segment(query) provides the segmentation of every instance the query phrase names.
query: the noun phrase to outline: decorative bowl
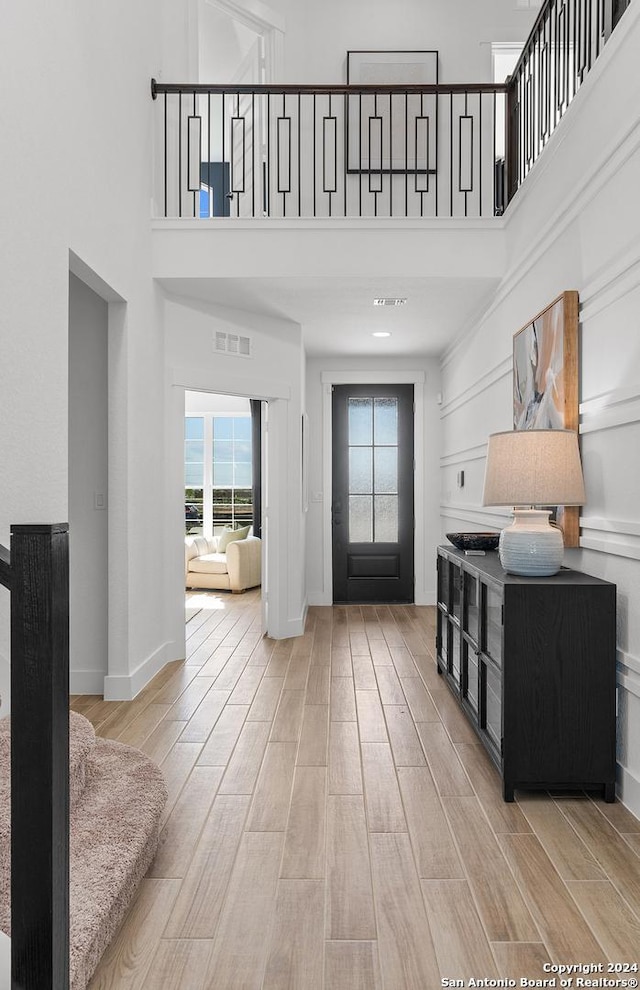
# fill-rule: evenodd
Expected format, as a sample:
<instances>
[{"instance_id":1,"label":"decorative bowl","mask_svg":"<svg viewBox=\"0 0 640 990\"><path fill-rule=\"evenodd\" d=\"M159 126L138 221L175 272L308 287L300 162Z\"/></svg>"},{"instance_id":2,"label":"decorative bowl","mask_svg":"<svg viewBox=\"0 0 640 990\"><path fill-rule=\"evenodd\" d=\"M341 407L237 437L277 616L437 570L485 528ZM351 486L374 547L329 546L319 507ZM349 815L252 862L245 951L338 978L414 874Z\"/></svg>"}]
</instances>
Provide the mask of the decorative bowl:
<instances>
[{"instance_id":1,"label":"decorative bowl","mask_svg":"<svg viewBox=\"0 0 640 990\"><path fill-rule=\"evenodd\" d=\"M478 550L489 551L497 549L500 535L500 532L475 532L471 533L447 533L446 537L457 549L464 550Z\"/></svg>"}]
</instances>

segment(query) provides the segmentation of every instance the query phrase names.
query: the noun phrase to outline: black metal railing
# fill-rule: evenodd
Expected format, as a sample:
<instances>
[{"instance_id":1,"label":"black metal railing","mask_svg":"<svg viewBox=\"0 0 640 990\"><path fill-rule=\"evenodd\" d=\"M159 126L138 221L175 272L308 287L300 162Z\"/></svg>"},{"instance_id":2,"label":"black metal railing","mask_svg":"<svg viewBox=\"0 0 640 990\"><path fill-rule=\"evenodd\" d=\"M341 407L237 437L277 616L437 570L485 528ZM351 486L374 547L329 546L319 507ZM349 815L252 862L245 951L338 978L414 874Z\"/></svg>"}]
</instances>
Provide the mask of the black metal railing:
<instances>
[{"instance_id":1,"label":"black metal railing","mask_svg":"<svg viewBox=\"0 0 640 990\"><path fill-rule=\"evenodd\" d=\"M507 83L409 86L207 85L151 83L152 95L160 104L157 156L157 215L164 217L484 217L500 215L530 172L631 0L545 0L518 62Z\"/></svg>"},{"instance_id":2,"label":"black metal railing","mask_svg":"<svg viewBox=\"0 0 640 990\"><path fill-rule=\"evenodd\" d=\"M161 123L158 152L158 215L165 217L485 217L501 213L505 207L503 177L506 85L352 86L243 86L163 84L152 81L152 93L159 101Z\"/></svg>"},{"instance_id":3,"label":"black metal railing","mask_svg":"<svg viewBox=\"0 0 640 990\"><path fill-rule=\"evenodd\" d=\"M545 0L516 66L509 79L507 157L508 199L511 199L546 146L551 136L599 55L630 0Z\"/></svg>"},{"instance_id":4,"label":"black metal railing","mask_svg":"<svg viewBox=\"0 0 640 990\"><path fill-rule=\"evenodd\" d=\"M69 600L68 525L12 525L10 551L0 546L0 583L10 590L11 607L11 990L69 990Z\"/></svg>"}]
</instances>

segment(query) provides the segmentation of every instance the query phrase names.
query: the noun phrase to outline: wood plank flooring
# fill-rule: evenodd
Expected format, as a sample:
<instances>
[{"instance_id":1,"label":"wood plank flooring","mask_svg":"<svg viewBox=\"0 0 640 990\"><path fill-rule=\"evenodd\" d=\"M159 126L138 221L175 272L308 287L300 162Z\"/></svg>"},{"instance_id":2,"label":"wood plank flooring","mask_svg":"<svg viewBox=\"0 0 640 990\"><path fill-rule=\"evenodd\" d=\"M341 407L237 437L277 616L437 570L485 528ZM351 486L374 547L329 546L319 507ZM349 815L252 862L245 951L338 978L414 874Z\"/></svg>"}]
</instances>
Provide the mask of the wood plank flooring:
<instances>
[{"instance_id":1,"label":"wood plank flooring","mask_svg":"<svg viewBox=\"0 0 640 990\"><path fill-rule=\"evenodd\" d=\"M194 596L201 608L187 623L187 660L166 666L132 703L106 703L96 696L72 698L72 707L89 717L99 734L138 745L163 767L169 791L158 854L121 929L96 971L89 990L396 990L436 990L444 980L545 978L544 963L640 962L640 823L621 807L584 794L551 796L518 792L516 805L503 804L496 772L439 677L434 662L435 609L408 606L310 608L304 636L279 643L260 636L260 600L258 591L239 596L212 593Z\"/></svg>"}]
</instances>

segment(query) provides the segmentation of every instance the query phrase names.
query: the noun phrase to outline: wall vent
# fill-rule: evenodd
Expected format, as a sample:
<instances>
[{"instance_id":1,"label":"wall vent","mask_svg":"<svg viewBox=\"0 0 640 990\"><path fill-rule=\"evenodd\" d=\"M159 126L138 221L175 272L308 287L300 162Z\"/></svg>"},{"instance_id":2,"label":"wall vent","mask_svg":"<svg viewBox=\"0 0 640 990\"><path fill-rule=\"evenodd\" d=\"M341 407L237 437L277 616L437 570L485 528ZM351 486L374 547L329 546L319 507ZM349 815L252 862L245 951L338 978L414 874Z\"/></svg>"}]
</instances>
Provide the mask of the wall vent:
<instances>
[{"instance_id":1,"label":"wall vent","mask_svg":"<svg viewBox=\"0 0 640 990\"><path fill-rule=\"evenodd\" d=\"M229 332L215 331L214 336L214 351L240 357L250 358L252 355L252 342L249 336Z\"/></svg>"}]
</instances>

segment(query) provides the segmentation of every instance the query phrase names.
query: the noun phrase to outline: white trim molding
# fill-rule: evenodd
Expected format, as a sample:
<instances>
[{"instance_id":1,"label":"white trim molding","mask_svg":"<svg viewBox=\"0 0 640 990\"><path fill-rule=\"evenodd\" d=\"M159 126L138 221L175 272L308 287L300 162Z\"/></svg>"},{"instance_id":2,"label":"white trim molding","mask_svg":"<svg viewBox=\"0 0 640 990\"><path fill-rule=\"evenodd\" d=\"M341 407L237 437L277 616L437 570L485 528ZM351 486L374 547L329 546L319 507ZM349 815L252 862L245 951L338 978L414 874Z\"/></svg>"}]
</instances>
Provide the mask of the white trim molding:
<instances>
[{"instance_id":1,"label":"white trim molding","mask_svg":"<svg viewBox=\"0 0 640 990\"><path fill-rule=\"evenodd\" d=\"M617 795L619 799L628 810L637 817L640 817L640 779L627 768L618 763L618 780Z\"/></svg>"},{"instance_id":2,"label":"white trim molding","mask_svg":"<svg viewBox=\"0 0 640 990\"><path fill-rule=\"evenodd\" d=\"M640 699L640 659L618 648L617 653L616 673L618 690L623 690ZM636 770L623 765L618 761L617 775L618 779L618 797L634 815L640 816L640 779Z\"/></svg>"},{"instance_id":3,"label":"white trim molding","mask_svg":"<svg viewBox=\"0 0 640 990\"><path fill-rule=\"evenodd\" d=\"M620 535L625 535L640 536L640 522L634 521L626 521L616 520L598 517L580 516L580 527L584 530L589 530Z\"/></svg>"},{"instance_id":4,"label":"white trim molding","mask_svg":"<svg viewBox=\"0 0 640 990\"><path fill-rule=\"evenodd\" d=\"M427 374L423 371L408 371L387 371L383 372L363 371L334 371L321 373L321 384L339 385L400 384L425 384Z\"/></svg>"},{"instance_id":5,"label":"white trim molding","mask_svg":"<svg viewBox=\"0 0 640 990\"><path fill-rule=\"evenodd\" d=\"M214 385L210 371L204 370L199 372L191 367L181 367L175 366L167 369L166 382L169 387L173 386L193 391L213 392L220 394L259 399L266 401L274 399L291 400L291 386L287 383L269 379L256 379L244 377L236 377L220 373L216 375Z\"/></svg>"},{"instance_id":6,"label":"white trim molding","mask_svg":"<svg viewBox=\"0 0 640 990\"><path fill-rule=\"evenodd\" d=\"M481 460L486 458L488 444L486 441L480 444L447 454L443 454L440 458L440 462L441 468L443 468L475 460Z\"/></svg>"},{"instance_id":7,"label":"white trim molding","mask_svg":"<svg viewBox=\"0 0 640 990\"><path fill-rule=\"evenodd\" d=\"M75 695L102 695L105 681L105 675L104 671L81 670L70 670L69 683L69 693Z\"/></svg>"},{"instance_id":8,"label":"white trim molding","mask_svg":"<svg viewBox=\"0 0 640 990\"><path fill-rule=\"evenodd\" d=\"M640 699L640 659L619 649L617 651L617 684Z\"/></svg>"},{"instance_id":9,"label":"white trim molding","mask_svg":"<svg viewBox=\"0 0 640 990\"><path fill-rule=\"evenodd\" d=\"M580 434L599 431L640 422L640 385L635 385L630 387L620 388L607 392L584 401L580 405Z\"/></svg>"},{"instance_id":10,"label":"white trim molding","mask_svg":"<svg viewBox=\"0 0 640 990\"><path fill-rule=\"evenodd\" d=\"M499 530L511 522L512 517L512 513L496 512L486 508L474 508L473 506L451 503L441 503L440 508L441 517L465 521L477 525L490 525Z\"/></svg>"},{"instance_id":11,"label":"white trim molding","mask_svg":"<svg viewBox=\"0 0 640 990\"><path fill-rule=\"evenodd\" d=\"M444 418L454 412L503 379L512 374L512 355L510 355L498 363L455 397L442 404L440 416Z\"/></svg>"},{"instance_id":12,"label":"white trim molding","mask_svg":"<svg viewBox=\"0 0 640 990\"><path fill-rule=\"evenodd\" d=\"M179 650L176 644L172 642L166 642L128 674L116 675L109 675L104 678L104 700L111 701L128 701L133 700L142 688L170 661L185 658L178 656Z\"/></svg>"},{"instance_id":13,"label":"white trim molding","mask_svg":"<svg viewBox=\"0 0 640 990\"><path fill-rule=\"evenodd\" d=\"M581 536L579 543L580 548L622 557L633 559L640 560L640 540L636 543L629 541L618 541L603 539L594 539L590 537Z\"/></svg>"},{"instance_id":14,"label":"white trim molding","mask_svg":"<svg viewBox=\"0 0 640 990\"><path fill-rule=\"evenodd\" d=\"M634 248L622 252L598 274L593 276L589 288L581 291L581 314L583 322L592 318L626 295L640 286L640 253L635 245Z\"/></svg>"},{"instance_id":15,"label":"white trim molding","mask_svg":"<svg viewBox=\"0 0 640 990\"><path fill-rule=\"evenodd\" d=\"M581 548L623 557L640 560L640 522L615 520L589 516L580 518L581 535L579 544ZM600 534L593 537L590 533ZM612 537L622 537L622 539L616 539Z\"/></svg>"}]
</instances>

